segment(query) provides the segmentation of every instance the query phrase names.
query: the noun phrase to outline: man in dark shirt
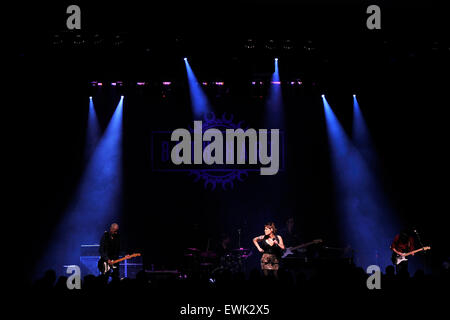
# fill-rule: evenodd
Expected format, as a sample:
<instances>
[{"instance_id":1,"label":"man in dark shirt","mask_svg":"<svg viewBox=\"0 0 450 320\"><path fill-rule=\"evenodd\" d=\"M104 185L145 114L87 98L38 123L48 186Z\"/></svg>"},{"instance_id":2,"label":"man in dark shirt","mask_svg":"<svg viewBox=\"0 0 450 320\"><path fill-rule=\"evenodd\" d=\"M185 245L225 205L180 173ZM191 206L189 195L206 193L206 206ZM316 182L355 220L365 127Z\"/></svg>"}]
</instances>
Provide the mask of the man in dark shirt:
<instances>
[{"instance_id":1,"label":"man in dark shirt","mask_svg":"<svg viewBox=\"0 0 450 320\"><path fill-rule=\"evenodd\" d=\"M231 252L230 244L231 240L229 235L224 233L224 234L221 235L220 242L216 249L216 252L219 259L223 257L224 257Z\"/></svg>"},{"instance_id":2,"label":"man in dark shirt","mask_svg":"<svg viewBox=\"0 0 450 320\"><path fill-rule=\"evenodd\" d=\"M110 227L110 231L105 231L100 241L99 252L101 257L101 261L106 261L111 267L111 262L119 258L120 246L119 227L117 223L113 223ZM112 268L111 276L113 280L119 280L119 268L117 264L116 268Z\"/></svg>"},{"instance_id":3,"label":"man in dark shirt","mask_svg":"<svg viewBox=\"0 0 450 320\"><path fill-rule=\"evenodd\" d=\"M391 245L391 248L395 255L399 255L401 256L414 250L414 238L405 230L395 236L393 241ZM396 265L397 274L402 274L408 272L408 262L409 261L405 260Z\"/></svg>"},{"instance_id":4,"label":"man in dark shirt","mask_svg":"<svg viewBox=\"0 0 450 320\"><path fill-rule=\"evenodd\" d=\"M280 230L280 234L283 236L283 240L286 247L292 247L300 245L302 243L297 229L295 225L295 222L294 217L290 217L286 220L286 224L284 228ZM296 255L300 252L296 251L295 253Z\"/></svg>"}]
</instances>

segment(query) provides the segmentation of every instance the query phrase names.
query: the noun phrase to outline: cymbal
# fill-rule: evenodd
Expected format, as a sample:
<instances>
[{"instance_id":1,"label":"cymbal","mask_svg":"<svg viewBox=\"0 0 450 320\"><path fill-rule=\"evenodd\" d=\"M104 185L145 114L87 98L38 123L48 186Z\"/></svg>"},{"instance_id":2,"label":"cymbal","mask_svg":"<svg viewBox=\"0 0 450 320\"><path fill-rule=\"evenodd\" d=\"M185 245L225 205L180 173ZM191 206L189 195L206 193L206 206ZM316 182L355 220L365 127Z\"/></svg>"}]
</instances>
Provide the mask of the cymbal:
<instances>
[{"instance_id":1,"label":"cymbal","mask_svg":"<svg viewBox=\"0 0 450 320\"><path fill-rule=\"evenodd\" d=\"M246 248L235 248L237 249L232 249L232 251L237 252L241 252L250 251L250 249Z\"/></svg>"},{"instance_id":2,"label":"cymbal","mask_svg":"<svg viewBox=\"0 0 450 320\"><path fill-rule=\"evenodd\" d=\"M190 251L199 252L201 251L197 248L187 248L186 250Z\"/></svg>"},{"instance_id":3,"label":"cymbal","mask_svg":"<svg viewBox=\"0 0 450 320\"><path fill-rule=\"evenodd\" d=\"M184 254L184 256L189 257L191 257L195 255L191 253L186 253L188 254Z\"/></svg>"},{"instance_id":4,"label":"cymbal","mask_svg":"<svg viewBox=\"0 0 450 320\"><path fill-rule=\"evenodd\" d=\"M201 251L200 256L205 257L209 257L213 258L217 256L218 255L214 252L210 251L204 251L206 252L202 252Z\"/></svg>"}]
</instances>

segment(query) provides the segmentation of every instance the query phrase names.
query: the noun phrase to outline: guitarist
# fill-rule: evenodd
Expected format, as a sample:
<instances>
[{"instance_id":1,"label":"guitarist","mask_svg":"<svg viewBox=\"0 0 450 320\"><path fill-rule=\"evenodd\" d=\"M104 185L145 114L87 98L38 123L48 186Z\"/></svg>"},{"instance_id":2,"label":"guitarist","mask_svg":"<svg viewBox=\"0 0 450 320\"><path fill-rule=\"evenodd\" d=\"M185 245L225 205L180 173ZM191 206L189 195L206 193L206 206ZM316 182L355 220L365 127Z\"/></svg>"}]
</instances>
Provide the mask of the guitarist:
<instances>
[{"instance_id":1,"label":"guitarist","mask_svg":"<svg viewBox=\"0 0 450 320\"><path fill-rule=\"evenodd\" d=\"M396 235L391 245L391 249L393 252L393 256L397 255L404 256L405 254L414 250L414 239L409 233L406 229ZM409 261L405 260L396 265L396 270L397 274L403 274L408 272L408 262Z\"/></svg>"},{"instance_id":2,"label":"guitarist","mask_svg":"<svg viewBox=\"0 0 450 320\"><path fill-rule=\"evenodd\" d=\"M120 247L120 243L119 226L117 223L113 223L110 227L109 231L105 231L100 241L99 251L101 258L100 262L106 262L111 265L111 262L119 258ZM112 268L111 276L113 280L119 280L119 267L115 268ZM110 275L106 272L107 279Z\"/></svg>"},{"instance_id":3,"label":"guitarist","mask_svg":"<svg viewBox=\"0 0 450 320\"><path fill-rule=\"evenodd\" d=\"M280 234L284 235L283 236L284 243L286 247L292 247L302 242L297 229L295 225L295 222L294 217L290 216L286 221L285 227L280 230Z\"/></svg>"}]
</instances>

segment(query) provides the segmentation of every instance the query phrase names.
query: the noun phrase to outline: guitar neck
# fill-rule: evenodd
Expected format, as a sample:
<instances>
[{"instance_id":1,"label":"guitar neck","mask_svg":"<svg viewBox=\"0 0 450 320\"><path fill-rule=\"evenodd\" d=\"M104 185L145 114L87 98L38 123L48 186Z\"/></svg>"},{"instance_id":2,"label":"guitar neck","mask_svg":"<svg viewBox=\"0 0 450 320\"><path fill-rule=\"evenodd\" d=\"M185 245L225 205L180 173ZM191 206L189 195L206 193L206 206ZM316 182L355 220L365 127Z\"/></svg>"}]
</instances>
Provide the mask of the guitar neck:
<instances>
[{"instance_id":1,"label":"guitar neck","mask_svg":"<svg viewBox=\"0 0 450 320\"><path fill-rule=\"evenodd\" d=\"M291 250L295 250L300 248L308 246L315 243L314 241L307 243L293 247L292 246Z\"/></svg>"},{"instance_id":2,"label":"guitar neck","mask_svg":"<svg viewBox=\"0 0 450 320\"><path fill-rule=\"evenodd\" d=\"M418 252L425 250L423 249L425 248L421 248L410 252L406 254L406 256L417 253Z\"/></svg>"},{"instance_id":3,"label":"guitar neck","mask_svg":"<svg viewBox=\"0 0 450 320\"><path fill-rule=\"evenodd\" d=\"M132 256L129 256L125 257L112 261L112 264L115 264L128 259L132 258Z\"/></svg>"}]
</instances>

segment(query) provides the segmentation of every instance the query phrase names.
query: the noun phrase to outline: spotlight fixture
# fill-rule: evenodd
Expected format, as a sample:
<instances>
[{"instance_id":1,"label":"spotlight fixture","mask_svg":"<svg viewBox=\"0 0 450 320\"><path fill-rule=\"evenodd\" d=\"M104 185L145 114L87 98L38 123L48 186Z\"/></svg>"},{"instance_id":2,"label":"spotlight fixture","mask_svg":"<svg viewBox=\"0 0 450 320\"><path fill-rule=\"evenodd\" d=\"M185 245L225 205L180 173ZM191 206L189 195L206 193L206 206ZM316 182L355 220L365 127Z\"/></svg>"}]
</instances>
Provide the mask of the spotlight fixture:
<instances>
[{"instance_id":1,"label":"spotlight fixture","mask_svg":"<svg viewBox=\"0 0 450 320\"><path fill-rule=\"evenodd\" d=\"M76 46L81 46L86 44L86 40L83 38L81 34L76 34L74 40L73 39L73 44Z\"/></svg>"},{"instance_id":2,"label":"spotlight fixture","mask_svg":"<svg viewBox=\"0 0 450 320\"><path fill-rule=\"evenodd\" d=\"M303 48L306 51L310 52L316 49L316 48L312 40L307 40L304 45Z\"/></svg>"},{"instance_id":3,"label":"spotlight fixture","mask_svg":"<svg viewBox=\"0 0 450 320\"><path fill-rule=\"evenodd\" d=\"M274 40L268 40L267 42L266 40L265 47L268 50L272 50L276 49L276 44Z\"/></svg>"},{"instance_id":4,"label":"spotlight fixture","mask_svg":"<svg viewBox=\"0 0 450 320\"><path fill-rule=\"evenodd\" d=\"M54 34L53 39L53 45L56 46L61 46L63 44L63 40L61 36L58 34Z\"/></svg>"},{"instance_id":5,"label":"spotlight fixture","mask_svg":"<svg viewBox=\"0 0 450 320\"><path fill-rule=\"evenodd\" d=\"M103 43L103 39L100 35L100 34L97 33L93 35L93 39L92 40L94 45L97 46L101 45Z\"/></svg>"},{"instance_id":6,"label":"spotlight fixture","mask_svg":"<svg viewBox=\"0 0 450 320\"><path fill-rule=\"evenodd\" d=\"M251 39L247 39L246 43L244 44L244 48L247 49L255 49L256 44L255 40Z\"/></svg>"},{"instance_id":7,"label":"spotlight fixture","mask_svg":"<svg viewBox=\"0 0 450 320\"><path fill-rule=\"evenodd\" d=\"M431 49L433 51L438 51L440 47L440 43L437 41L433 41Z\"/></svg>"},{"instance_id":8,"label":"spotlight fixture","mask_svg":"<svg viewBox=\"0 0 450 320\"><path fill-rule=\"evenodd\" d=\"M284 40L282 44L282 49L285 50L292 50L294 46L292 41L290 40Z\"/></svg>"},{"instance_id":9,"label":"spotlight fixture","mask_svg":"<svg viewBox=\"0 0 450 320\"><path fill-rule=\"evenodd\" d=\"M119 47L123 45L124 43L124 41L125 37L123 33L119 34L116 34L113 38L113 44L115 47Z\"/></svg>"}]
</instances>

